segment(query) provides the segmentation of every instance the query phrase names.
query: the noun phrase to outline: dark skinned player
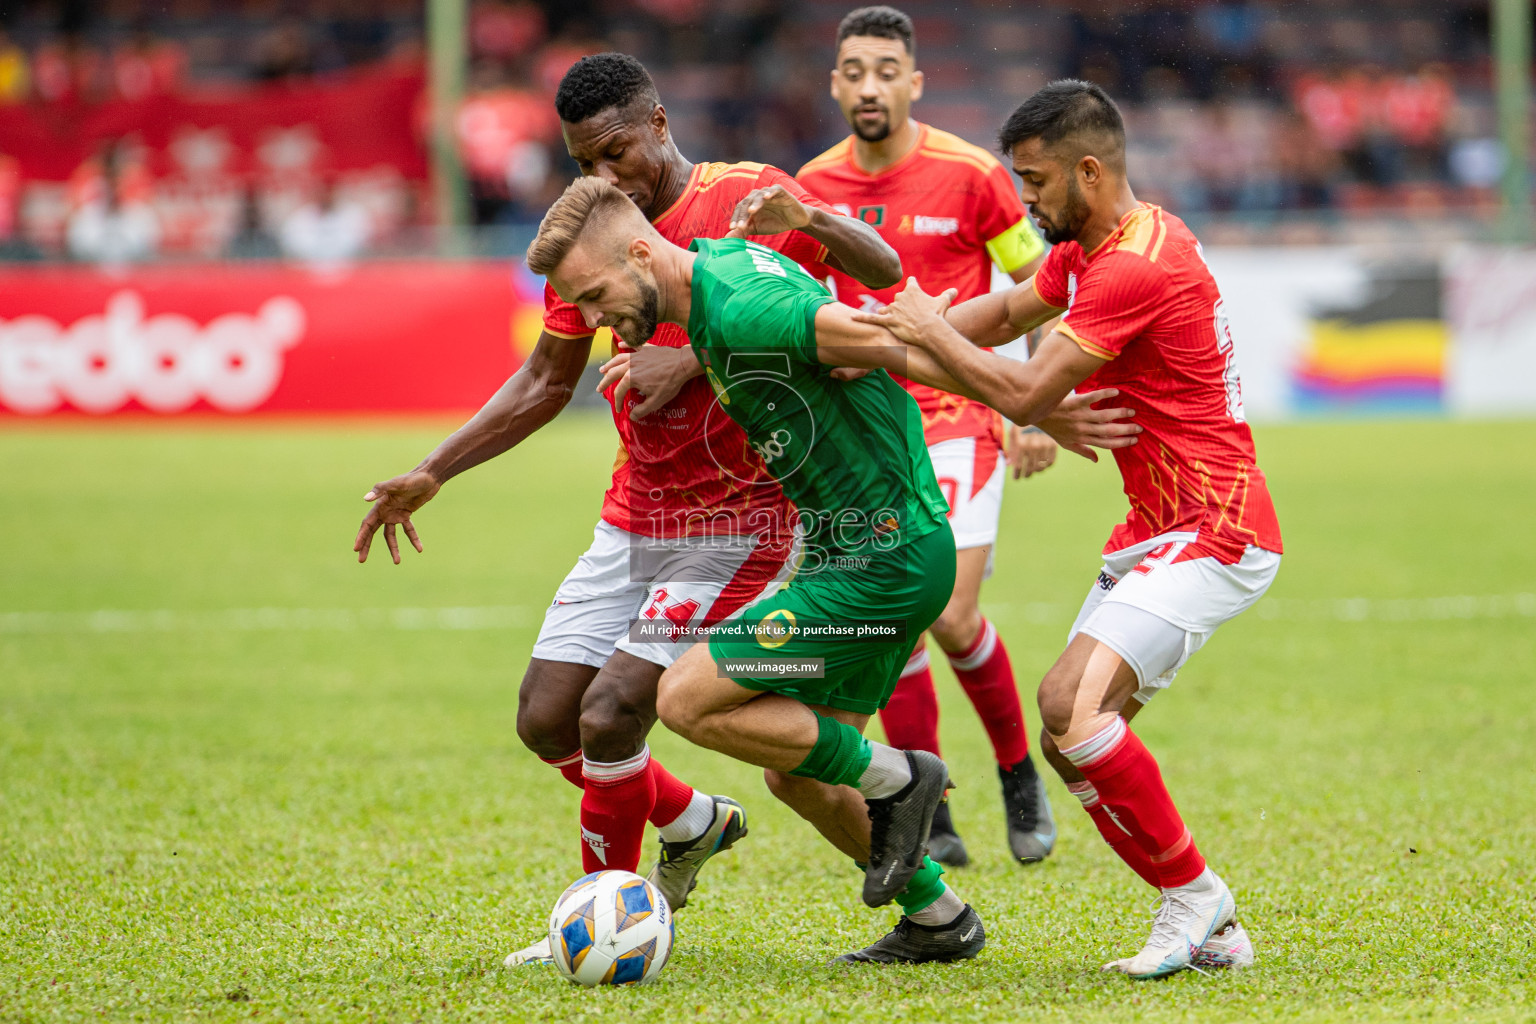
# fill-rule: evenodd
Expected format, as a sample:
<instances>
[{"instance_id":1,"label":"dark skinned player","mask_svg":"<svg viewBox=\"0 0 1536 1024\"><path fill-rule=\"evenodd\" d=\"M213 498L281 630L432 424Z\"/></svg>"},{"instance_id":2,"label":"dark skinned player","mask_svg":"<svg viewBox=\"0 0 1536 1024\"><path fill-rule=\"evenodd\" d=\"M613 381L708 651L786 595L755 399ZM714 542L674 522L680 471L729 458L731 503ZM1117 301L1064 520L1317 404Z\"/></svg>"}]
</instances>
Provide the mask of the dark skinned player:
<instances>
[{"instance_id":1,"label":"dark skinned player","mask_svg":"<svg viewBox=\"0 0 1536 1024\"><path fill-rule=\"evenodd\" d=\"M739 427L726 417L706 417L714 395L702 378L671 388L624 376L622 362L603 382L622 442L593 542L555 594L521 685L516 731L527 746L582 791L581 832L584 870L637 869L647 820L660 829L661 853L650 875L675 910L684 905L702 863L746 834L745 812L735 801L702 793L672 776L650 754L645 739L656 718L656 691L661 673L690 645L688 640L784 582L793 570L792 508ZM635 58L611 53L582 58L562 79L555 101L568 151L584 176L598 177L621 190L665 236L686 244L694 238L744 234L818 271L834 266L871 287L888 287L900 279L899 259L869 226L831 211L781 170L759 164L693 164L678 149L653 82ZM590 321L547 289L545 325L532 355L478 413L408 473L374 485L354 548L362 562L380 525L393 560L399 561L397 526L422 550L411 516L453 476L506 452L555 417L570 399L587 363L597 328L611 327L618 338L646 335L637 321ZM686 332L666 324L650 340L693 362ZM508 966L549 957L547 938L508 957Z\"/></svg>"}]
</instances>

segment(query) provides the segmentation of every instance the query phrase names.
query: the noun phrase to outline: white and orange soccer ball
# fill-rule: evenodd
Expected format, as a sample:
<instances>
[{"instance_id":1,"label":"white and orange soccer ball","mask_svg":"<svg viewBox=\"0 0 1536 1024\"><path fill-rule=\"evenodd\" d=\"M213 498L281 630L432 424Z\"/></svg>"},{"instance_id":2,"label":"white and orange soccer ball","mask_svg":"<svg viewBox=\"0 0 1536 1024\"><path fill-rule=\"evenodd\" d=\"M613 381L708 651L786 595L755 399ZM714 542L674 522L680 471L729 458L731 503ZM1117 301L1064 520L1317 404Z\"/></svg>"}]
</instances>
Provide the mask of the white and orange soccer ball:
<instances>
[{"instance_id":1,"label":"white and orange soccer ball","mask_svg":"<svg viewBox=\"0 0 1536 1024\"><path fill-rule=\"evenodd\" d=\"M643 877L625 870L607 870L588 874L572 883L556 901L549 921L549 940L557 970L570 981L585 986L632 984L651 981L659 975L670 954L674 938L673 913L661 893Z\"/></svg>"}]
</instances>

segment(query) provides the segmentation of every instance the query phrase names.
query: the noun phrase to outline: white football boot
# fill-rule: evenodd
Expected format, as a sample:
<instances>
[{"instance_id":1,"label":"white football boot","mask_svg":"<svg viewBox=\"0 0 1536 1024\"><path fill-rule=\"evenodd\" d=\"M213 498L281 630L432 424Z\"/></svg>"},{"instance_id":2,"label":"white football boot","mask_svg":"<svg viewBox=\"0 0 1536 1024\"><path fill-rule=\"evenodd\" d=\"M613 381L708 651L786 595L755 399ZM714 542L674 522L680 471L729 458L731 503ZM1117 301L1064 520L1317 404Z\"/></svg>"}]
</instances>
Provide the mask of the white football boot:
<instances>
[{"instance_id":1,"label":"white football boot","mask_svg":"<svg viewBox=\"0 0 1536 1024\"><path fill-rule=\"evenodd\" d=\"M1189 886L1165 889L1155 912L1150 937L1141 951L1134 957L1110 962L1102 968L1107 971L1118 971L1136 979L1160 978L1191 967L1196 956L1212 936L1235 921L1235 903L1229 889L1214 872L1208 869Z\"/></svg>"},{"instance_id":2,"label":"white football boot","mask_svg":"<svg viewBox=\"0 0 1536 1024\"><path fill-rule=\"evenodd\" d=\"M1211 936L1191 960L1191 968L1199 969L1245 968L1253 965L1255 958L1252 943L1242 925L1235 919Z\"/></svg>"},{"instance_id":3,"label":"white football boot","mask_svg":"<svg viewBox=\"0 0 1536 1024\"><path fill-rule=\"evenodd\" d=\"M512 953L505 958L504 966L509 969L531 964L552 964L554 959L548 935L526 948Z\"/></svg>"}]
</instances>

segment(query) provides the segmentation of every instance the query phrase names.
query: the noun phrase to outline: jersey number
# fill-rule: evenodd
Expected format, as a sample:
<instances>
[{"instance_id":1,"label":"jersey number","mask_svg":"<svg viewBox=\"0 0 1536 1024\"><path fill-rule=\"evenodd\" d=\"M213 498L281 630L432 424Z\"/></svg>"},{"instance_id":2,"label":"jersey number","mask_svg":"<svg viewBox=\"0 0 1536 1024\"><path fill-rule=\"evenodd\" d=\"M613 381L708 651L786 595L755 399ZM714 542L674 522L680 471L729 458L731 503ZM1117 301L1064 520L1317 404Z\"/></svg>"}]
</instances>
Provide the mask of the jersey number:
<instances>
[{"instance_id":1,"label":"jersey number","mask_svg":"<svg viewBox=\"0 0 1536 1024\"><path fill-rule=\"evenodd\" d=\"M1224 300L1218 298L1213 308L1213 318L1217 347L1224 360L1223 375L1229 414L1234 421L1239 423L1246 422L1242 398L1240 377L1235 362L1234 344L1227 315L1224 310Z\"/></svg>"},{"instance_id":2,"label":"jersey number","mask_svg":"<svg viewBox=\"0 0 1536 1024\"><path fill-rule=\"evenodd\" d=\"M668 631L669 640L675 641L687 631L689 624L700 608L700 602L693 600L677 601L669 602L668 593L665 588L659 588L642 613L645 618L653 620L661 618L673 624Z\"/></svg>"},{"instance_id":3,"label":"jersey number","mask_svg":"<svg viewBox=\"0 0 1536 1024\"><path fill-rule=\"evenodd\" d=\"M1144 557L1131 571L1141 575L1147 575L1160 566L1169 563L1185 547L1184 542L1166 542L1151 549Z\"/></svg>"},{"instance_id":4,"label":"jersey number","mask_svg":"<svg viewBox=\"0 0 1536 1024\"><path fill-rule=\"evenodd\" d=\"M1217 347L1224 360L1223 378L1225 387L1229 414L1234 421L1240 423L1245 422L1245 414L1242 400L1240 379L1235 361L1234 344L1228 319L1224 310L1224 300L1218 297L1213 308L1214 331ZM1203 254L1203 248L1197 240L1194 252L1210 270Z\"/></svg>"}]
</instances>

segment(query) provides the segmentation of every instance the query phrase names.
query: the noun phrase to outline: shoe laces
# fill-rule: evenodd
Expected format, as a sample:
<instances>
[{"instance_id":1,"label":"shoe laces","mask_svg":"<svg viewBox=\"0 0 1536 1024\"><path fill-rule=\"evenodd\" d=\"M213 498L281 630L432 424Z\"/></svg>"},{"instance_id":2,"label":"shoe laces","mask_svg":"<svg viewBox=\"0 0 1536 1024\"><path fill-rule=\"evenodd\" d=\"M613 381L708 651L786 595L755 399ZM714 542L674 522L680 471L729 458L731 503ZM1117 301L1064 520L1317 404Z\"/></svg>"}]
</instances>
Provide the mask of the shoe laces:
<instances>
[{"instance_id":1,"label":"shoe laces","mask_svg":"<svg viewBox=\"0 0 1536 1024\"><path fill-rule=\"evenodd\" d=\"M1183 942L1187 942L1188 923L1200 913L1189 895L1179 890L1167 890L1152 905L1153 924L1148 943L1149 947L1160 949Z\"/></svg>"}]
</instances>

